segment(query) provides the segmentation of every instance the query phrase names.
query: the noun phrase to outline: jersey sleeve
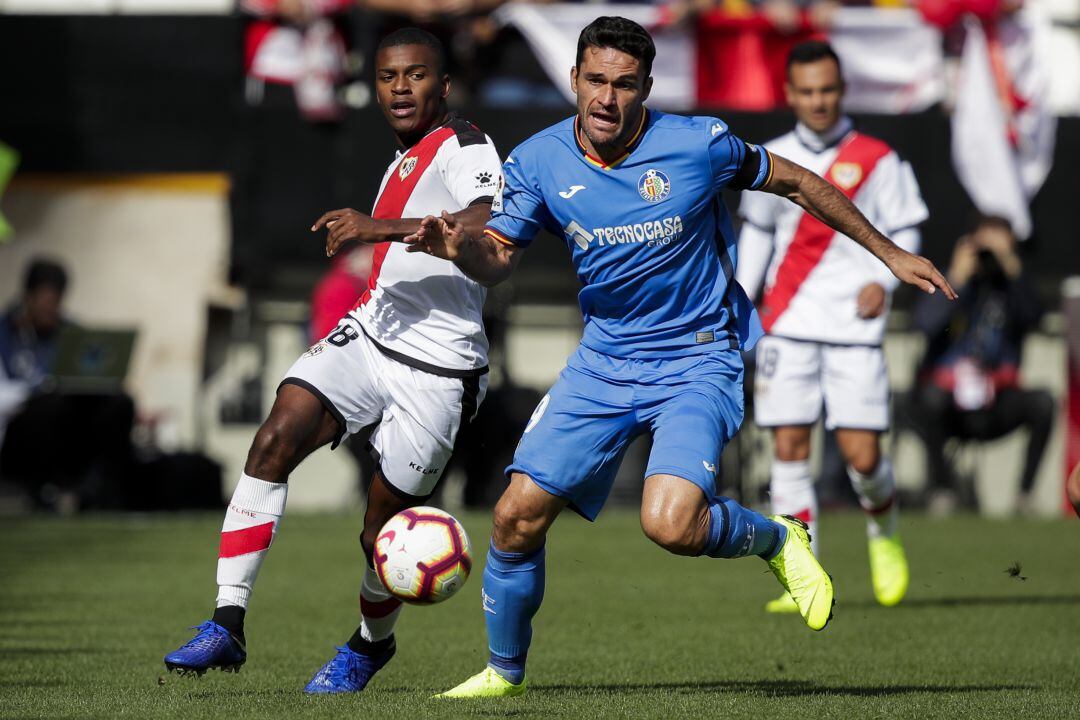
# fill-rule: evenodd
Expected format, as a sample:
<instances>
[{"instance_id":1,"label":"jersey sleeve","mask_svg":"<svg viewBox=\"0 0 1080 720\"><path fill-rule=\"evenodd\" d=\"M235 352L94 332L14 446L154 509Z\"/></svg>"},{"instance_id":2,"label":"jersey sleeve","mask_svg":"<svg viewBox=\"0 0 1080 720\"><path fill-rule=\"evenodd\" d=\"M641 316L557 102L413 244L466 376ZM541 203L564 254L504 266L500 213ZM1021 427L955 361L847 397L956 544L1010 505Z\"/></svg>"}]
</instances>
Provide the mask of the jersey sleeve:
<instances>
[{"instance_id":1,"label":"jersey sleeve","mask_svg":"<svg viewBox=\"0 0 1080 720\"><path fill-rule=\"evenodd\" d=\"M738 237L738 260L736 268L736 279L751 300L755 299L759 294L774 250L774 237L772 232L767 232L745 221Z\"/></svg>"},{"instance_id":2,"label":"jersey sleeve","mask_svg":"<svg viewBox=\"0 0 1080 720\"><path fill-rule=\"evenodd\" d=\"M445 142L438 157L440 171L444 184L462 209L481 202L491 203L498 188L500 173L500 160L494 144L485 136L477 132L482 141L462 142L459 138Z\"/></svg>"},{"instance_id":3,"label":"jersey sleeve","mask_svg":"<svg viewBox=\"0 0 1080 720\"><path fill-rule=\"evenodd\" d=\"M553 225L538 182L528 170L529 159L520 157L516 151L503 164L502 185L495 197L492 207L493 215L485 230L485 234L502 243L522 247L529 246L541 229Z\"/></svg>"},{"instance_id":4,"label":"jersey sleeve","mask_svg":"<svg viewBox=\"0 0 1080 720\"><path fill-rule=\"evenodd\" d=\"M771 156L763 147L748 143L733 135L725 123L717 118L707 118L706 129L709 158L715 188L729 187L734 190L757 190L766 184L771 176L772 168Z\"/></svg>"},{"instance_id":5,"label":"jersey sleeve","mask_svg":"<svg viewBox=\"0 0 1080 720\"><path fill-rule=\"evenodd\" d=\"M893 152L881 161L873 173L875 213L879 225L878 229L888 236L901 230L917 226L929 217L928 210L923 200L913 171L910 165Z\"/></svg>"},{"instance_id":6,"label":"jersey sleeve","mask_svg":"<svg viewBox=\"0 0 1080 720\"><path fill-rule=\"evenodd\" d=\"M737 214L745 224L749 224L766 233L773 233L776 228L776 217L779 212L781 203L786 202L785 198L767 193L754 192L741 194Z\"/></svg>"}]
</instances>

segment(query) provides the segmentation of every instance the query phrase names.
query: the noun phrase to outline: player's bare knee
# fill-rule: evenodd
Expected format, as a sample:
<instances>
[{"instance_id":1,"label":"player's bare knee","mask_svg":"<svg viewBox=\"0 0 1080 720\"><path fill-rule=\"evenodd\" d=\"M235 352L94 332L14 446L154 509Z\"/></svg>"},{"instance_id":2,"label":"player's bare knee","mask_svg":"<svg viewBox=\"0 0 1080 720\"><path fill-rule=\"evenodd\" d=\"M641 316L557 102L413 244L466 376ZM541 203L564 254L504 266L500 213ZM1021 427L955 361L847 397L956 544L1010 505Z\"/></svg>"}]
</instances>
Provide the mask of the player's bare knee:
<instances>
[{"instance_id":1,"label":"player's bare knee","mask_svg":"<svg viewBox=\"0 0 1080 720\"><path fill-rule=\"evenodd\" d=\"M529 512L527 507L519 503L508 501L504 498L496 506L493 518L493 540L496 548L505 552L525 552L533 550L543 544L544 528L544 521L541 516Z\"/></svg>"},{"instance_id":2,"label":"player's bare knee","mask_svg":"<svg viewBox=\"0 0 1080 720\"><path fill-rule=\"evenodd\" d=\"M672 525L652 525L645 529L645 535L656 544L673 554L690 556L699 554L701 549L699 539L691 527Z\"/></svg>"},{"instance_id":3,"label":"player's bare knee","mask_svg":"<svg viewBox=\"0 0 1080 720\"><path fill-rule=\"evenodd\" d=\"M641 523L643 531L648 538L656 544L674 554L681 555L698 555L703 541L703 532L707 530L707 525L703 528L698 513L681 511L670 505L653 506L648 508L643 505L641 516Z\"/></svg>"},{"instance_id":4,"label":"player's bare knee","mask_svg":"<svg viewBox=\"0 0 1080 720\"><path fill-rule=\"evenodd\" d=\"M373 557L374 548L378 533L381 527L373 525L369 526L365 526L360 535L360 541L363 552L369 559Z\"/></svg>"},{"instance_id":5,"label":"player's bare knee","mask_svg":"<svg viewBox=\"0 0 1080 720\"><path fill-rule=\"evenodd\" d=\"M848 461L849 466L860 474L868 476L873 474L877 469L880 462L880 454L876 448L873 448L865 450L861 450L852 454Z\"/></svg>"},{"instance_id":6,"label":"player's bare knee","mask_svg":"<svg viewBox=\"0 0 1080 720\"><path fill-rule=\"evenodd\" d=\"M810 452L810 434L808 429L804 432L791 432L781 429L774 434L774 452L776 459L785 462L794 462L808 459Z\"/></svg>"}]
</instances>

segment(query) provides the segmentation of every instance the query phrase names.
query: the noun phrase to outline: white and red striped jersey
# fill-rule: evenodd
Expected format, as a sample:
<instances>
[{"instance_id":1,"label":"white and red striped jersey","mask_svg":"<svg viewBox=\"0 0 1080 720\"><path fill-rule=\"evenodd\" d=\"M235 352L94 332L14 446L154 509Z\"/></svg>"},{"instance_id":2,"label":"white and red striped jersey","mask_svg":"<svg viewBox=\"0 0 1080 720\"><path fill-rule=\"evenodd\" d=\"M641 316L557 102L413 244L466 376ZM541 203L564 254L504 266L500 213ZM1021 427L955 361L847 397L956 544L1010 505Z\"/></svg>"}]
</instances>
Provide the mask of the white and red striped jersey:
<instances>
[{"instance_id":1,"label":"white and red striped jersey","mask_svg":"<svg viewBox=\"0 0 1080 720\"><path fill-rule=\"evenodd\" d=\"M454 263L422 253L408 253L403 243L383 243L376 245L368 287L352 312L371 339L389 356L414 367L443 375L466 376L486 372L488 345L481 318L486 289L463 274ZM432 130L412 148L398 152L383 179L372 215L375 219L438 217L442 211L457 212L477 203L491 203L501 182L501 163L493 142L481 131L469 122L452 116L446 123Z\"/></svg>"},{"instance_id":2,"label":"white and red striped jersey","mask_svg":"<svg viewBox=\"0 0 1080 720\"><path fill-rule=\"evenodd\" d=\"M780 196L759 192L744 192L739 212L745 222L740 235L737 279L751 297L756 297L764 276L766 286L758 307L767 333L788 338L839 344L878 345L882 342L887 312L874 319L860 319L856 313L858 291L873 281L883 285L889 297L899 282L886 267L865 249L804 212L799 206ZM845 118L822 137L800 124L795 130L766 144L769 151L786 158L824 177L852 200L875 227L907 251L917 252L920 238L917 226L929 216L911 168L886 143L854 130L851 121Z\"/></svg>"}]
</instances>

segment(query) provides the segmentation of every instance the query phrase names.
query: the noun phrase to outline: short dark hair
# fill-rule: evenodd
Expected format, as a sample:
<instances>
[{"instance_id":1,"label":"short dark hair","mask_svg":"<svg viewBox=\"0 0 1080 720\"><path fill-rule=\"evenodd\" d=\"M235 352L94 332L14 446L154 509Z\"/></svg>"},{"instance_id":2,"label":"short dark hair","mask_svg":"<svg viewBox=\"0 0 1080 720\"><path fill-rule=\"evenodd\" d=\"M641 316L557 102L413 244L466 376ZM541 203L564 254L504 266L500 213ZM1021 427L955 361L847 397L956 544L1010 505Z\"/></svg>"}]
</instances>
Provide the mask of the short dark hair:
<instances>
[{"instance_id":1,"label":"short dark hair","mask_svg":"<svg viewBox=\"0 0 1080 720\"><path fill-rule=\"evenodd\" d=\"M623 52L637 59L645 71L645 77L649 77L656 51L652 38L642 26L635 22L619 16L601 16L585 27L580 33L577 46L576 67L580 68L586 47L610 48Z\"/></svg>"},{"instance_id":2,"label":"short dark hair","mask_svg":"<svg viewBox=\"0 0 1080 720\"><path fill-rule=\"evenodd\" d=\"M24 278L24 292L28 294L44 287L51 288L62 294L66 290L68 279L67 273L62 265L56 261L48 258L39 257L33 259L27 269Z\"/></svg>"},{"instance_id":3,"label":"short dark hair","mask_svg":"<svg viewBox=\"0 0 1080 720\"><path fill-rule=\"evenodd\" d=\"M842 66L838 55L828 42L817 40L811 40L798 43L789 52L786 64L786 73L789 78L792 66L796 64L806 64L825 59L831 59L835 62L842 78Z\"/></svg>"},{"instance_id":4,"label":"short dark hair","mask_svg":"<svg viewBox=\"0 0 1080 720\"><path fill-rule=\"evenodd\" d=\"M447 71L447 58L444 44L438 38L428 31L415 27L405 27L392 32L381 39L375 52L379 52L387 48L408 45L419 45L431 48L436 55L438 63L438 72L443 75Z\"/></svg>"}]
</instances>

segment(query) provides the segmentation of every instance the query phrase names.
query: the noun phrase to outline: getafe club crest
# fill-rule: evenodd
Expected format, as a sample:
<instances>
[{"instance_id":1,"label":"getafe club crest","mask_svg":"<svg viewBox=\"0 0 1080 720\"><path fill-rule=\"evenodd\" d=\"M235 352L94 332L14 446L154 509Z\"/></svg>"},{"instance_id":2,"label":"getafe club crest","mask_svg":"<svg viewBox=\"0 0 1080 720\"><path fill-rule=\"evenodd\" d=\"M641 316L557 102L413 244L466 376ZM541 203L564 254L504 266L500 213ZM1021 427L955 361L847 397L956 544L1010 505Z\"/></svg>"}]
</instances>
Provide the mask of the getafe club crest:
<instances>
[{"instance_id":1,"label":"getafe club crest","mask_svg":"<svg viewBox=\"0 0 1080 720\"><path fill-rule=\"evenodd\" d=\"M399 166L398 172L400 180L404 181L412 172L416 167L418 160L418 156L409 156L404 159Z\"/></svg>"},{"instance_id":2,"label":"getafe club crest","mask_svg":"<svg viewBox=\"0 0 1080 720\"><path fill-rule=\"evenodd\" d=\"M859 183L862 178L863 172L861 166L855 163L845 162L833 164L830 174L836 185L846 190L850 189Z\"/></svg>"},{"instance_id":3,"label":"getafe club crest","mask_svg":"<svg viewBox=\"0 0 1080 720\"><path fill-rule=\"evenodd\" d=\"M656 203L665 199L670 193L671 187L669 179L663 172L653 169L649 169L639 178L638 187L640 196L646 201L652 203Z\"/></svg>"}]
</instances>

